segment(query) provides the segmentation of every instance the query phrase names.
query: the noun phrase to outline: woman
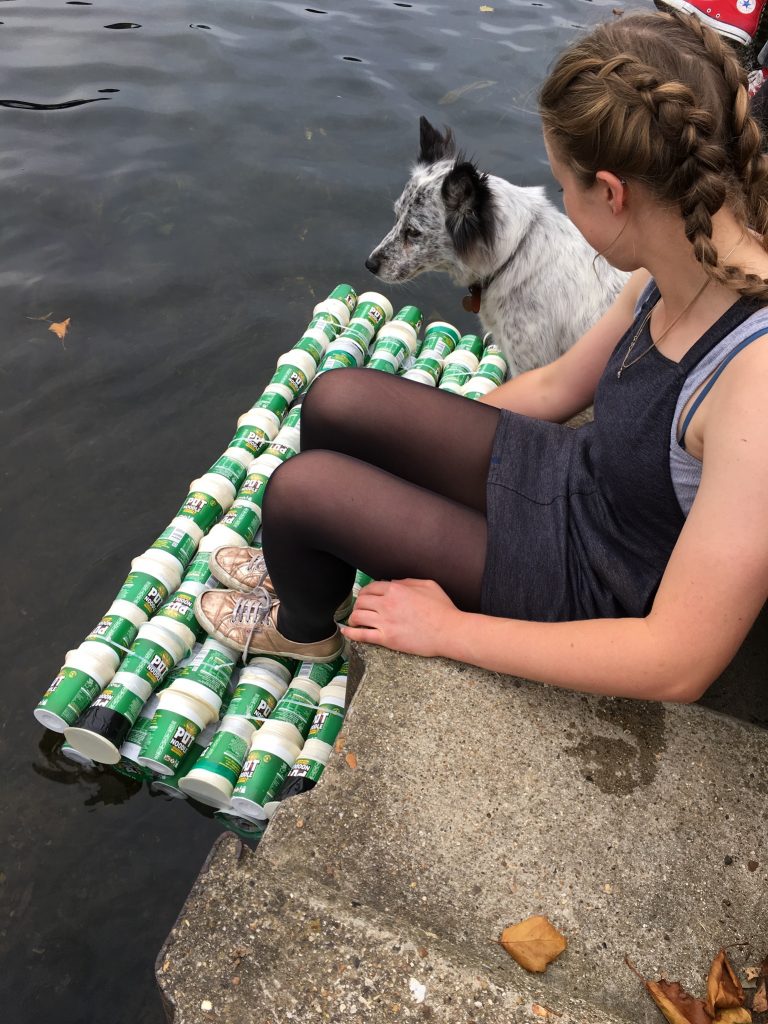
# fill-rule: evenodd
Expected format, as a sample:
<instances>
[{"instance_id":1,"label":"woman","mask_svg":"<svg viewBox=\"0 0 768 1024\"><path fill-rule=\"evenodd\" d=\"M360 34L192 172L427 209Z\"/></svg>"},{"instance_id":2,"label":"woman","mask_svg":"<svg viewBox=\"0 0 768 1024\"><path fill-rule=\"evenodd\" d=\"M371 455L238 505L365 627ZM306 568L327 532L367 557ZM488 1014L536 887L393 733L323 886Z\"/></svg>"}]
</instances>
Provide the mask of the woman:
<instances>
[{"instance_id":1,"label":"woman","mask_svg":"<svg viewBox=\"0 0 768 1024\"><path fill-rule=\"evenodd\" d=\"M336 371L321 377L308 391L302 415L302 453L274 473L264 500L264 553L271 577L255 595L212 591L199 598L198 616L209 631L230 646L330 661L343 644L332 613L349 593L356 566L378 580L362 590L342 636L426 656L440 655L558 686L607 695L686 702L697 699L733 657L768 595L768 179L757 127L749 114L745 72L719 36L688 16L670 13L632 16L602 26L564 52L540 91L545 146L569 216L589 242L618 268L635 272L611 310L559 361L509 381L480 404L367 370ZM211 559L221 577L242 588L252 584L259 557L228 549ZM594 422L576 430L560 425L594 402Z\"/></svg>"}]
</instances>

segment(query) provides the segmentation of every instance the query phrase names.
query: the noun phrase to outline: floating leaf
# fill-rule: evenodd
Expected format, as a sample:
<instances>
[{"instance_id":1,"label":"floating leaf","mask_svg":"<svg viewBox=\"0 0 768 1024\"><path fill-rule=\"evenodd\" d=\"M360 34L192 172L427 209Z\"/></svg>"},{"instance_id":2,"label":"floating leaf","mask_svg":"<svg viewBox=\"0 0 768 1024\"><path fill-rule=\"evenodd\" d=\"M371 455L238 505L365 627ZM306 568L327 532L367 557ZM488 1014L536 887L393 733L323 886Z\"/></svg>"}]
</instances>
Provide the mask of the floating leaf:
<instances>
[{"instance_id":1,"label":"floating leaf","mask_svg":"<svg viewBox=\"0 0 768 1024\"><path fill-rule=\"evenodd\" d=\"M458 88L451 90L438 100L438 105L449 105L454 103L463 96L471 92L488 88L496 84L494 80L476 80Z\"/></svg>"},{"instance_id":2,"label":"floating leaf","mask_svg":"<svg viewBox=\"0 0 768 1024\"><path fill-rule=\"evenodd\" d=\"M728 960L724 949L721 949L713 961L709 973L707 981L707 995L706 1008L711 1017L715 1017L715 1010L743 1007L745 999L744 990Z\"/></svg>"},{"instance_id":3,"label":"floating leaf","mask_svg":"<svg viewBox=\"0 0 768 1024\"><path fill-rule=\"evenodd\" d=\"M766 991L766 980L764 977L758 986L753 999L752 1006L752 1010L757 1013L764 1013L768 1011L768 995Z\"/></svg>"},{"instance_id":4,"label":"floating leaf","mask_svg":"<svg viewBox=\"0 0 768 1024\"><path fill-rule=\"evenodd\" d=\"M750 1011L743 1007L721 1010L715 1018L714 1024L752 1024L752 1017Z\"/></svg>"},{"instance_id":5,"label":"floating leaf","mask_svg":"<svg viewBox=\"0 0 768 1024\"><path fill-rule=\"evenodd\" d=\"M51 323L49 326L49 330L56 334L56 335L62 342L68 330L70 322L69 316L66 320L56 323Z\"/></svg>"},{"instance_id":6,"label":"floating leaf","mask_svg":"<svg viewBox=\"0 0 768 1024\"><path fill-rule=\"evenodd\" d=\"M480 12L487 13L493 12L494 10L495 9L491 6L487 5L481 5L479 8Z\"/></svg>"},{"instance_id":7,"label":"floating leaf","mask_svg":"<svg viewBox=\"0 0 768 1024\"><path fill-rule=\"evenodd\" d=\"M566 939L545 916L536 915L528 918L517 924L507 927L501 934L499 942L520 966L531 972L543 972L552 961L564 951L567 946Z\"/></svg>"}]
</instances>

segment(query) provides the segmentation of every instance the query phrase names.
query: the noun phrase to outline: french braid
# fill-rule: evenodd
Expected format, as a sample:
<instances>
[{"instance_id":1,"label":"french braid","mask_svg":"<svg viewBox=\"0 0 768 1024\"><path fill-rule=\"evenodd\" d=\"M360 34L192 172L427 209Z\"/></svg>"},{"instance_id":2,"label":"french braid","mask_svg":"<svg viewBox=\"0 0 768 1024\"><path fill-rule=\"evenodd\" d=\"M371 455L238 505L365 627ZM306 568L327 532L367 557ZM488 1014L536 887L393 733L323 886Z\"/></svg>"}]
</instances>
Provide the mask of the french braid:
<instances>
[{"instance_id":1,"label":"french braid","mask_svg":"<svg viewBox=\"0 0 768 1024\"><path fill-rule=\"evenodd\" d=\"M691 16L667 12L635 15L602 25L563 53L541 89L539 101L545 129L585 186L592 184L599 169L641 181L658 198L678 205L686 234L695 255L709 277L746 296L768 301L768 281L721 261L712 240L712 216L727 203L741 224L757 233L768 252L768 162L761 151L761 132L749 109L746 73L721 37Z\"/></svg>"}]
</instances>

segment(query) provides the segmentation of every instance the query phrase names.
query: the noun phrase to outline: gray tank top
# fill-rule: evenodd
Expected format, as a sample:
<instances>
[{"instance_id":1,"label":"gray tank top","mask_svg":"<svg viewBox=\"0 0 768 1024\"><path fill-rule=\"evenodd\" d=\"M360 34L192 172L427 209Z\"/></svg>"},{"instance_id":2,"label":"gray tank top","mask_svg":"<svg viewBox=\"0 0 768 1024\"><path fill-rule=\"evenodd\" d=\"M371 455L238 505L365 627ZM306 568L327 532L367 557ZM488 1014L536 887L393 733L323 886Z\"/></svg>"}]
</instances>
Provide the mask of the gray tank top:
<instances>
[{"instance_id":1,"label":"gray tank top","mask_svg":"<svg viewBox=\"0 0 768 1024\"><path fill-rule=\"evenodd\" d=\"M670 430L669 449L670 471L675 494L683 514L687 516L692 506L701 478L702 463L685 449L678 439L680 430L682 411L694 393L718 368L745 339L763 328L768 334L768 306L758 310L732 330L720 341L694 366L686 378L678 398ZM636 315L655 288L655 283L650 280L639 297L635 310Z\"/></svg>"}]
</instances>

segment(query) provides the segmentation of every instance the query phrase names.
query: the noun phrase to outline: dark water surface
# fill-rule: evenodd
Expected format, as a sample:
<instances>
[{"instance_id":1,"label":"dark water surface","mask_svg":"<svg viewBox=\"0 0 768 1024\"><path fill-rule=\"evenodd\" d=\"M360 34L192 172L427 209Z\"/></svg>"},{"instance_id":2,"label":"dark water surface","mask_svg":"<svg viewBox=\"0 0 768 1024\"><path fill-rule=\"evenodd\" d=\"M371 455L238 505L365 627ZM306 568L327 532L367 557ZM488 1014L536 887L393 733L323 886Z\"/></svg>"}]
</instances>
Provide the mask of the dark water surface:
<instances>
[{"instance_id":1,"label":"dark water surface","mask_svg":"<svg viewBox=\"0 0 768 1024\"><path fill-rule=\"evenodd\" d=\"M449 124L483 166L524 185L549 181L535 113L535 90L555 51L579 29L610 15L615 2L491 0L483 13L477 0L319 2L315 9L294 2L86 2L0 0L0 286L3 338L0 348L3 484L1 495L4 581L1 610L4 677L0 742L3 820L0 841L0 1004L13 1024L160 1024L163 1018L152 975L152 963L220 826L183 803L152 796L106 771L85 774L56 755L58 739L37 726L30 712L70 648L78 645L112 600L133 557L148 546L176 511L191 481L224 449L239 414L251 405L271 374L275 359L297 339L317 300L340 281L373 288L362 261L390 225L390 209L416 153L418 115ZM395 302L417 301L429 315L472 326L455 287L435 276L389 293ZM47 329L46 315L72 324L63 344Z\"/></svg>"}]
</instances>

